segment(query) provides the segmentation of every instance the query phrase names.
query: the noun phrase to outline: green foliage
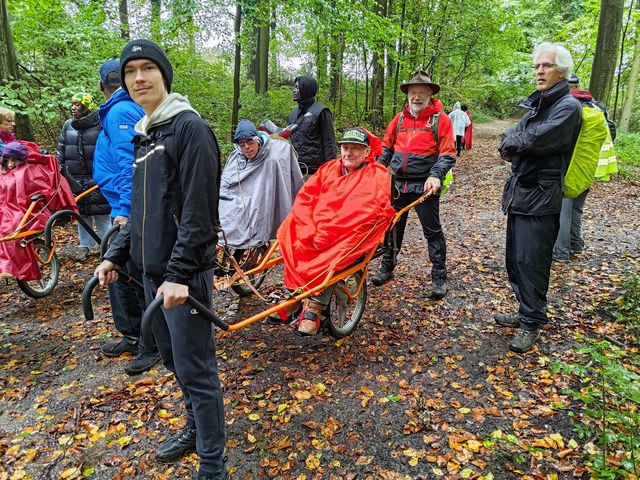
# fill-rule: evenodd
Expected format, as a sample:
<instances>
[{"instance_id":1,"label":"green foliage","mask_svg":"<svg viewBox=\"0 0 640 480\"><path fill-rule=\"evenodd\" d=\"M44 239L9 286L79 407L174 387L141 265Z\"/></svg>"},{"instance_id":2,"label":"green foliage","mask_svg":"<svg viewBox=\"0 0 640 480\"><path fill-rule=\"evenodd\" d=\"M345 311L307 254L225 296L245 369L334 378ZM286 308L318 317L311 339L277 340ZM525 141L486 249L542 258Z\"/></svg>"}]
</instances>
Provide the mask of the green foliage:
<instances>
[{"instance_id":1,"label":"green foliage","mask_svg":"<svg viewBox=\"0 0 640 480\"><path fill-rule=\"evenodd\" d=\"M615 141L615 151L617 159L619 163L620 175L625 178L632 180L640 178L640 133L626 133L619 132Z\"/></svg>"},{"instance_id":2,"label":"green foliage","mask_svg":"<svg viewBox=\"0 0 640 480\"><path fill-rule=\"evenodd\" d=\"M623 293L614 303L612 308L614 317L618 322L625 324L630 332L634 337L636 344L640 345L640 276L636 275L632 275L627 279L623 285Z\"/></svg>"},{"instance_id":3,"label":"green foliage","mask_svg":"<svg viewBox=\"0 0 640 480\"><path fill-rule=\"evenodd\" d=\"M640 361L635 353L617 347L607 341L588 339L586 344L581 345L576 349L582 361L575 363L556 363L553 368L555 373L561 371L566 374L573 374L580 385L579 390L567 389L564 393L583 403L584 416L576 416L581 423L576 425L576 431L584 438L597 437L597 446L586 447L587 465L595 478L608 479L628 478L632 474L637 477L639 473L640 445L640 377L639 373Z\"/></svg>"}]
</instances>

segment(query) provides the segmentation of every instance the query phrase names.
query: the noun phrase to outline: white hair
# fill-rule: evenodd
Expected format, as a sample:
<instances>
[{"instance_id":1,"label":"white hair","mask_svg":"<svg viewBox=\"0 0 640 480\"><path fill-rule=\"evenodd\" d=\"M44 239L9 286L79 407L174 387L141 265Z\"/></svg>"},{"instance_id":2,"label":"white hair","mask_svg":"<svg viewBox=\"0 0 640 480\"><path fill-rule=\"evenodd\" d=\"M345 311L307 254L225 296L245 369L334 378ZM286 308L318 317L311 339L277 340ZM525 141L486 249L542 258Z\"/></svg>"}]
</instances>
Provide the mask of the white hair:
<instances>
[{"instance_id":1,"label":"white hair","mask_svg":"<svg viewBox=\"0 0 640 480\"><path fill-rule=\"evenodd\" d=\"M553 53L555 56L555 67L557 71L563 74L565 79L571 75L574 64L571 54L564 44L557 42L553 43L547 42L539 44L534 48L533 57L534 62L536 61L538 56L542 53Z\"/></svg>"}]
</instances>

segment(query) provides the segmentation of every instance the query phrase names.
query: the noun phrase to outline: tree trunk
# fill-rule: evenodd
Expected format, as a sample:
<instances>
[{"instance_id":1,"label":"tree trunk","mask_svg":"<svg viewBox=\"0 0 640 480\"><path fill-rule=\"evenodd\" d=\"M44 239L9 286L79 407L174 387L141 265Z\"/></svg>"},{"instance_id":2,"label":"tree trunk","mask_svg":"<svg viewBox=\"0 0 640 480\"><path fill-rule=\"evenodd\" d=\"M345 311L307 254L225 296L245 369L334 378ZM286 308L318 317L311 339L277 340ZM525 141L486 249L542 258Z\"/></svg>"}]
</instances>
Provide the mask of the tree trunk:
<instances>
[{"instance_id":1,"label":"tree trunk","mask_svg":"<svg viewBox=\"0 0 640 480\"><path fill-rule=\"evenodd\" d=\"M345 43L344 34L340 34L332 43L330 49L330 81L329 100L334 102L339 98L342 82L343 58Z\"/></svg>"},{"instance_id":2,"label":"tree trunk","mask_svg":"<svg viewBox=\"0 0 640 480\"><path fill-rule=\"evenodd\" d=\"M258 15L259 26L257 40L256 70L255 87L256 94L266 94L268 87L269 48L270 35L269 20L270 20L269 9L269 4L268 0L260 0L260 11Z\"/></svg>"},{"instance_id":3,"label":"tree trunk","mask_svg":"<svg viewBox=\"0 0 640 480\"><path fill-rule=\"evenodd\" d=\"M241 26L242 10L240 0L237 0L236 5L236 12L234 24L235 47L234 58L233 87L233 101L232 108L231 131L231 139L233 139L239 116L240 105L239 101L240 95L240 80L241 58L241 49L240 36Z\"/></svg>"},{"instance_id":4,"label":"tree trunk","mask_svg":"<svg viewBox=\"0 0 640 480\"><path fill-rule=\"evenodd\" d=\"M591 94L597 99L607 103L611 92L612 81L615 73L617 54L621 31L624 6L624 0L601 0L601 6L597 40L589 87Z\"/></svg>"},{"instance_id":5,"label":"tree trunk","mask_svg":"<svg viewBox=\"0 0 640 480\"><path fill-rule=\"evenodd\" d=\"M161 41L161 4L162 0L150 0L151 4L150 29L151 39L157 42Z\"/></svg>"},{"instance_id":6,"label":"tree trunk","mask_svg":"<svg viewBox=\"0 0 640 480\"><path fill-rule=\"evenodd\" d=\"M375 50L372 57L373 70L372 75L371 102L371 121L374 131L382 128L383 119L384 97L385 71L385 61L384 54L380 54ZM376 9L379 16L386 17L386 0L377 0Z\"/></svg>"},{"instance_id":7,"label":"tree trunk","mask_svg":"<svg viewBox=\"0 0 640 480\"><path fill-rule=\"evenodd\" d=\"M635 46L634 53L634 57L626 90L626 95L621 116L620 118L619 127L620 131L627 133L629 129L630 120L634 102L636 95L636 89L638 76L640 72L640 32L636 32Z\"/></svg>"},{"instance_id":8,"label":"tree trunk","mask_svg":"<svg viewBox=\"0 0 640 480\"><path fill-rule=\"evenodd\" d=\"M316 38L316 50L315 54L316 60L316 78L319 86L321 87L326 86L327 82L327 68L328 64L327 59L327 50L326 43L319 34Z\"/></svg>"},{"instance_id":9,"label":"tree trunk","mask_svg":"<svg viewBox=\"0 0 640 480\"><path fill-rule=\"evenodd\" d=\"M0 87L11 80L17 80L19 77L18 70L17 59L10 26L7 0L0 0ZM16 111L16 128L15 133L18 138L33 141L34 139L29 117Z\"/></svg>"},{"instance_id":10,"label":"tree trunk","mask_svg":"<svg viewBox=\"0 0 640 480\"><path fill-rule=\"evenodd\" d=\"M404 48L403 41L404 25L406 9L406 0L402 1L400 24L401 30L397 45L397 52L398 60L395 65L394 79L393 88L393 96L392 111L394 114L397 110L397 101L399 85L400 61L399 61L402 57Z\"/></svg>"},{"instance_id":11,"label":"tree trunk","mask_svg":"<svg viewBox=\"0 0 640 480\"><path fill-rule=\"evenodd\" d=\"M120 31L120 37L126 40L130 40L130 28L129 23L128 4L127 0L119 0L119 9Z\"/></svg>"}]
</instances>

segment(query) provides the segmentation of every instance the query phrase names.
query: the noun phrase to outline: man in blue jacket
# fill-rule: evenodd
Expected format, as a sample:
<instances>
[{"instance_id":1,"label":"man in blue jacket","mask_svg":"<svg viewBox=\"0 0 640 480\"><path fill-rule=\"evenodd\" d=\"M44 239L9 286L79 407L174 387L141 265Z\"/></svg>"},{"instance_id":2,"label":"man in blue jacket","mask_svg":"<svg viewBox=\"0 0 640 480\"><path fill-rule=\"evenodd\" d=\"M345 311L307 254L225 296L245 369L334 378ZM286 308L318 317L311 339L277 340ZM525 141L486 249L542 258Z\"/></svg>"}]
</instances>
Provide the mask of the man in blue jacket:
<instances>
[{"instance_id":1,"label":"man in blue jacket","mask_svg":"<svg viewBox=\"0 0 640 480\"><path fill-rule=\"evenodd\" d=\"M102 127L96 146L93 169L93 176L110 205L114 224L125 227L131 210L132 166L134 158L134 149L132 140L135 135L134 126L144 115L142 108L134 102L126 91L121 88L120 63L117 59L105 61L100 68L100 85L107 101L99 107L98 113ZM161 359L157 351L145 352L141 335L140 324L145 305L144 292L132 284L117 282L109 286L110 299L115 326L123 338L118 341L105 343L102 347L102 353L109 357L118 357L127 352L137 354L124 370L129 374L138 374L148 370ZM140 280L141 274L133 264L129 262L126 266L127 272Z\"/></svg>"}]
</instances>

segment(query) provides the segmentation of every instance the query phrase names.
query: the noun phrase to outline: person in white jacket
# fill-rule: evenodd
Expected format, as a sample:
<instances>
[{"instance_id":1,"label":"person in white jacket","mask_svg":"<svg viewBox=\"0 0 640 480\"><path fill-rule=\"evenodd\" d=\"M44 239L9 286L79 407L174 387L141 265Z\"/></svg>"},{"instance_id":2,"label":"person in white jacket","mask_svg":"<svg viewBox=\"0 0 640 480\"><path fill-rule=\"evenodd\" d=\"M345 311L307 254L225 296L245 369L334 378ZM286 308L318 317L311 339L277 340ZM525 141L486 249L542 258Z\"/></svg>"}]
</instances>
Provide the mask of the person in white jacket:
<instances>
[{"instance_id":1,"label":"person in white jacket","mask_svg":"<svg viewBox=\"0 0 640 480\"><path fill-rule=\"evenodd\" d=\"M449 114L452 123L453 131L455 138L457 156L460 156L461 151L462 147L462 142L466 127L468 127L471 122L465 112L462 111L460 102L456 102L452 110Z\"/></svg>"}]
</instances>

